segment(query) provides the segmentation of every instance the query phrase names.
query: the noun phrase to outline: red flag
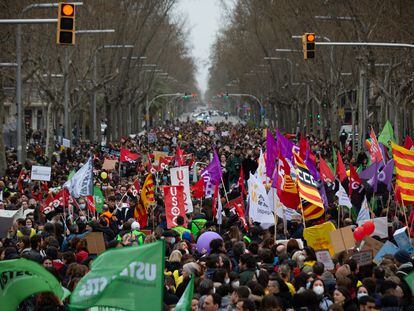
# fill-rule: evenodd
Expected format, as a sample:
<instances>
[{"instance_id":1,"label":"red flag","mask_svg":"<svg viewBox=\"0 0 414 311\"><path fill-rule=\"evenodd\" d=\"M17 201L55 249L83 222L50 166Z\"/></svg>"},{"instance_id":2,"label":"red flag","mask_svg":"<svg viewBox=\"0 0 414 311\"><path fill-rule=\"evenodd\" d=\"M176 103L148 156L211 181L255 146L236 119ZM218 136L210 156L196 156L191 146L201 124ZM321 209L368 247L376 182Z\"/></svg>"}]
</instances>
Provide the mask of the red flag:
<instances>
[{"instance_id":1,"label":"red flag","mask_svg":"<svg viewBox=\"0 0 414 311\"><path fill-rule=\"evenodd\" d=\"M238 181L239 191L240 193L244 195L247 195L247 193L245 185L244 171L242 166L241 165L240 172Z\"/></svg>"},{"instance_id":2,"label":"red flag","mask_svg":"<svg viewBox=\"0 0 414 311\"><path fill-rule=\"evenodd\" d=\"M21 193L25 192L23 190L23 181L25 180L26 174L25 170L23 169L21 169L21 170L18 177L17 183L19 192Z\"/></svg>"},{"instance_id":3,"label":"red flag","mask_svg":"<svg viewBox=\"0 0 414 311\"><path fill-rule=\"evenodd\" d=\"M350 164L350 173L349 192L349 196L353 195L352 194L352 191L355 190L360 189L362 186L362 181L356 171L352 164Z\"/></svg>"},{"instance_id":4,"label":"red flag","mask_svg":"<svg viewBox=\"0 0 414 311\"><path fill-rule=\"evenodd\" d=\"M42 205L40 210L41 212L46 214L48 213L47 211L48 207L53 205L54 198L52 192L49 192L49 193L46 199ZM54 211L54 206L53 209Z\"/></svg>"},{"instance_id":5,"label":"red flag","mask_svg":"<svg viewBox=\"0 0 414 311\"><path fill-rule=\"evenodd\" d=\"M140 225L142 229L148 225L148 213L146 209L143 205L142 202L142 200L140 200L139 203L136 204L134 212L134 218Z\"/></svg>"},{"instance_id":6,"label":"red flag","mask_svg":"<svg viewBox=\"0 0 414 311\"><path fill-rule=\"evenodd\" d=\"M282 204L289 208L296 209L300 203L300 199L298 191L296 185L291 176L290 166L282 155L283 154L279 153L278 166L277 176L275 176L276 180L276 187L278 196Z\"/></svg>"},{"instance_id":7,"label":"red flag","mask_svg":"<svg viewBox=\"0 0 414 311\"><path fill-rule=\"evenodd\" d=\"M130 152L128 149L122 148L120 150L120 162L132 162L138 159L140 155L135 153Z\"/></svg>"},{"instance_id":8,"label":"red flag","mask_svg":"<svg viewBox=\"0 0 414 311\"><path fill-rule=\"evenodd\" d=\"M299 144L300 145L299 154L302 159L305 159L308 147L308 142L301 134Z\"/></svg>"},{"instance_id":9,"label":"red flag","mask_svg":"<svg viewBox=\"0 0 414 311\"><path fill-rule=\"evenodd\" d=\"M185 218L184 192L184 186L164 186L163 190L164 194L164 200L167 223L167 228L169 229L173 228L177 226L177 216L181 216Z\"/></svg>"},{"instance_id":10,"label":"red flag","mask_svg":"<svg viewBox=\"0 0 414 311\"><path fill-rule=\"evenodd\" d=\"M128 191L130 193L135 197L138 197L139 192L140 188L139 180L137 179L136 179L131 186Z\"/></svg>"},{"instance_id":11,"label":"red flag","mask_svg":"<svg viewBox=\"0 0 414 311\"><path fill-rule=\"evenodd\" d=\"M404 143L404 148L405 148L409 150L414 146L414 142L413 141L409 135L408 134L405 138Z\"/></svg>"},{"instance_id":12,"label":"red flag","mask_svg":"<svg viewBox=\"0 0 414 311\"><path fill-rule=\"evenodd\" d=\"M338 150L337 155L337 161L336 173L339 177L341 183L345 181L347 178L346 169L342 159L341 155Z\"/></svg>"},{"instance_id":13,"label":"red flag","mask_svg":"<svg viewBox=\"0 0 414 311\"><path fill-rule=\"evenodd\" d=\"M162 170L167 169L170 167L172 160L173 162L174 157L170 156L166 156L166 157L161 156L159 159L158 171L164 171Z\"/></svg>"},{"instance_id":14,"label":"red flag","mask_svg":"<svg viewBox=\"0 0 414 311\"><path fill-rule=\"evenodd\" d=\"M92 196L86 196L86 199L87 207L89 211L89 212L94 213L96 212L96 208L94 202L94 197Z\"/></svg>"},{"instance_id":15,"label":"red flag","mask_svg":"<svg viewBox=\"0 0 414 311\"><path fill-rule=\"evenodd\" d=\"M369 150L370 156L371 154L372 163L381 162L383 162L383 158L375 133L371 127L370 136L371 140L371 144Z\"/></svg>"},{"instance_id":16,"label":"red flag","mask_svg":"<svg viewBox=\"0 0 414 311\"><path fill-rule=\"evenodd\" d=\"M320 175L323 182L324 182L327 184L331 184L335 182L335 177L333 173L327 164L325 160L321 157L320 156L319 167Z\"/></svg>"},{"instance_id":17,"label":"red flag","mask_svg":"<svg viewBox=\"0 0 414 311\"><path fill-rule=\"evenodd\" d=\"M69 192L67 188L64 188L58 192L55 197L55 200L59 200L60 204L64 207L67 207L69 200L69 196L70 196Z\"/></svg>"},{"instance_id":18,"label":"red flag","mask_svg":"<svg viewBox=\"0 0 414 311\"><path fill-rule=\"evenodd\" d=\"M182 150L179 145L177 145L176 152L176 166L183 166L184 164L184 154Z\"/></svg>"},{"instance_id":19,"label":"red flag","mask_svg":"<svg viewBox=\"0 0 414 311\"><path fill-rule=\"evenodd\" d=\"M190 187L191 189L192 194L193 198L198 199L200 199L204 197L204 182L203 178L200 178L195 184Z\"/></svg>"},{"instance_id":20,"label":"red flag","mask_svg":"<svg viewBox=\"0 0 414 311\"><path fill-rule=\"evenodd\" d=\"M219 191L219 185L218 183L215 187L215 189L212 201L212 208L213 218L216 218L217 212L217 202Z\"/></svg>"},{"instance_id":21,"label":"red flag","mask_svg":"<svg viewBox=\"0 0 414 311\"><path fill-rule=\"evenodd\" d=\"M238 215L239 219L241 222L246 231L248 230L248 226L247 222L245 218L245 210L243 198L242 196L239 197L234 199L230 201L226 204L226 208L231 209L233 209L234 208L237 215Z\"/></svg>"}]
</instances>

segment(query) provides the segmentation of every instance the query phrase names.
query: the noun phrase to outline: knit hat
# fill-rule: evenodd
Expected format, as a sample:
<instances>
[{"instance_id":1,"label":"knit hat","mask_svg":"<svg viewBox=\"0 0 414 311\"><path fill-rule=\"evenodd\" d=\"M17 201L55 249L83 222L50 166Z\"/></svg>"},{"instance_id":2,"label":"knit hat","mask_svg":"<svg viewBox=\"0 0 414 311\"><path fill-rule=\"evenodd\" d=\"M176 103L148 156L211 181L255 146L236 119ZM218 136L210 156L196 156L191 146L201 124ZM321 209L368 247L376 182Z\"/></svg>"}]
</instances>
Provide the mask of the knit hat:
<instances>
[{"instance_id":1,"label":"knit hat","mask_svg":"<svg viewBox=\"0 0 414 311\"><path fill-rule=\"evenodd\" d=\"M411 261L411 258L409 253L405 250L399 250L394 254L394 258L399 262L402 264L406 263Z\"/></svg>"},{"instance_id":2,"label":"knit hat","mask_svg":"<svg viewBox=\"0 0 414 311\"><path fill-rule=\"evenodd\" d=\"M334 276L331 272L327 271L325 271L321 276L322 281L324 282L325 286L328 290L329 291L333 291L335 288L336 284L336 280Z\"/></svg>"}]
</instances>

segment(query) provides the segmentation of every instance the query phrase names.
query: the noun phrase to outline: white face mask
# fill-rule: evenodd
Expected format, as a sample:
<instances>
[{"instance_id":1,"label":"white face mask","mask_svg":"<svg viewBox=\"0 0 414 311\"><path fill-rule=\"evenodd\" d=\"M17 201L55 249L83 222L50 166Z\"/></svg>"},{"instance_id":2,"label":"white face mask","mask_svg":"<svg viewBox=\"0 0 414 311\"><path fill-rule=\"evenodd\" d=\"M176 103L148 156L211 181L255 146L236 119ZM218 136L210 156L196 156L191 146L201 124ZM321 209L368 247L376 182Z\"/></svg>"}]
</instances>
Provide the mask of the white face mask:
<instances>
[{"instance_id":1,"label":"white face mask","mask_svg":"<svg viewBox=\"0 0 414 311\"><path fill-rule=\"evenodd\" d=\"M225 284L229 284L230 283L230 279L229 278L225 278Z\"/></svg>"},{"instance_id":2,"label":"white face mask","mask_svg":"<svg viewBox=\"0 0 414 311\"><path fill-rule=\"evenodd\" d=\"M322 295L324 292L324 287L322 286L318 286L320 285L313 287L313 292L317 295Z\"/></svg>"},{"instance_id":3,"label":"white face mask","mask_svg":"<svg viewBox=\"0 0 414 311\"><path fill-rule=\"evenodd\" d=\"M236 281L232 282L232 287L235 289L239 287L239 281Z\"/></svg>"},{"instance_id":4,"label":"white face mask","mask_svg":"<svg viewBox=\"0 0 414 311\"><path fill-rule=\"evenodd\" d=\"M174 244L175 242L175 238L171 238L170 243L170 244Z\"/></svg>"},{"instance_id":5,"label":"white face mask","mask_svg":"<svg viewBox=\"0 0 414 311\"><path fill-rule=\"evenodd\" d=\"M357 297L358 300L363 297L368 296L368 294L366 293L359 293L358 292Z\"/></svg>"},{"instance_id":6,"label":"white face mask","mask_svg":"<svg viewBox=\"0 0 414 311\"><path fill-rule=\"evenodd\" d=\"M85 203L83 203L79 204L79 205L81 209L85 209L86 205Z\"/></svg>"}]
</instances>

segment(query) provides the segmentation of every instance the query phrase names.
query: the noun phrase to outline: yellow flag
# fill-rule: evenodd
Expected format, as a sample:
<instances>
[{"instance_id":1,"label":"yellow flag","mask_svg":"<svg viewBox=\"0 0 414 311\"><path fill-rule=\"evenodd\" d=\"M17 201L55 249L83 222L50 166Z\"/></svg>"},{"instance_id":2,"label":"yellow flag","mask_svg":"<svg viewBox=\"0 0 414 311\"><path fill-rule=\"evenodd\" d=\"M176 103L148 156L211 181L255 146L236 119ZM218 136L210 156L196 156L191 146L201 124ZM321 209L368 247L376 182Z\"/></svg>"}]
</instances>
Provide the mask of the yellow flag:
<instances>
[{"instance_id":1,"label":"yellow flag","mask_svg":"<svg viewBox=\"0 0 414 311\"><path fill-rule=\"evenodd\" d=\"M141 199L145 208L146 208L147 210L149 205L155 203L154 193L155 191L155 186L154 181L152 173L148 174L142 188L141 193Z\"/></svg>"}]
</instances>

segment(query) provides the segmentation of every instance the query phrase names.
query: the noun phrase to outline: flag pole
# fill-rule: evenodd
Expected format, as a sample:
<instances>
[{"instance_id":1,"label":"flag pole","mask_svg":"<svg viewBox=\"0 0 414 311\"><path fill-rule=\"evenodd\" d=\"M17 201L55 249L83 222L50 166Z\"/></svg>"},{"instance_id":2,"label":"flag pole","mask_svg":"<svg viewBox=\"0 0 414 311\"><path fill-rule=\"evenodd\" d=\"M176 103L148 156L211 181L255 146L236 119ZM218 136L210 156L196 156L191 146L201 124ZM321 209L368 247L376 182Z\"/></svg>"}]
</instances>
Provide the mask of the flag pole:
<instances>
[{"instance_id":1,"label":"flag pole","mask_svg":"<svg viewBox=\"0 0 414 311\"><path fill-rule=\"evenodd\" d=\"M276 202L275 193L274 189L272 192L273 192L274 211L275 224L274 233L275 237L274 235L274 240L276 243L277 237L277 232L278 216L276 210L278 208Z\"/></svg>"},{"instance_id":2,"label":"flag pole","mask_svg":"<svg viewBox=\"0 0 414 311\"><path fill-rule=\"evenodd\" d=\"M223 186L224 191L227 203L229 202L229 201L226 189L224 183L223 177L221 175L221 182Z\"/></svg>"}]
</instances>

